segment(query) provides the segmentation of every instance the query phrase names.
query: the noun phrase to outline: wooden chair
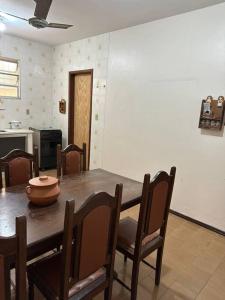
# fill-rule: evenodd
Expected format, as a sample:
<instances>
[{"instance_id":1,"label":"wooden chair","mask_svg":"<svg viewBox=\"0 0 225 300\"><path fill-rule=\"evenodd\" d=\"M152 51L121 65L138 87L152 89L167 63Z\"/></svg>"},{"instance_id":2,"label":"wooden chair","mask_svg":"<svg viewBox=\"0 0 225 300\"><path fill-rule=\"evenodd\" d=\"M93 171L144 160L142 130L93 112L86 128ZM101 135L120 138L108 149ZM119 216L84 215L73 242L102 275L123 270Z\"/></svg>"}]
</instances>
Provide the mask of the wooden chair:
<instances>
[{"instance_id":1,"label":"wooden chair","mask_svg":"<svg viewBox=\"0 0 225 300\"><path fill-rule=\"evenodd\" d=\"M172 167L169 175L165 171L158 172L150 183L150 175L146 174L144 178L143 190L138 222L129 217L125 218L120 221L118 235L117 250L124 254L125 262L129 257L133 262L132 276L131 283L131 289L118 278L116 279L125 287L131 291L131 299L133 300L137 298L137 291L139 268L141 261L151 267L155 270L155 284L159 286L161 270L164 245L169 209L173 190L176 168ZM143 259L156 250L157 250L156 268L152 266Z\"/></svg>"},{"instance_id":2,"label":"wooden chair","mask_svg":"<svg viewBox=\"0 0 225 300\"><path fill-rule=\"evenodd\" d=\"M9 237L0 237L0 300L11 300L11 287L10 272L11 266L16 258L16 300L27 300L26 283L26 264L27 256L26 249L27 245L26 222L26 217L22 216L16 218L16 235Z\"/></svg>"},{"instance_id":3,"label":"wooden chair","mask_svg":"<svg viewBox=\"0 0 225 300\"><path fill-rule=\"evenodd\" d=\"M46 299L58 299L62 300L71 299L90 299L105 289L105 299L111 299L115 253L117 237L117 229L118 227L122 193L122 184L116 186L115 197L103 192L90 196L77 213L74 213L75 201L67 201L65 215L63 244L62 251L54 254L29 266L28 269L29 295L29 299L32 300L34 295L33 290L34 284L40 290Z\"/></svg>"},{"instance_id":4,"label":"wooden chair","mask_svg":"<svg viewBox=\"0 0 225 300\"><path fill-rule=\"evenodd\" d=\"M29 179L39 176L38 157L38 149L36 146L34 149L34 153L33 155L26 152L22 150L16 149L15 149L11 151L5 156L1 158L0 159L0 167L4 169L3 170L5 174L5 179L6 187L17 185L21 184L28 183Z\"/></svg>"},{"instance_id":5,"label":"wooden chair","mask_svg":"<svg viewBox=\"0 0 225 300\"><path fill-rule=\"evenodd\" d=\"M2 170L0 165L0 189L4 188L3 187L2 176Z\"/></svg>"},{"instance_id":6,"label":"wooden chair","mask_svg":"<svg viewBox=\"0 0 225 300\"><path fill-rule=\"evenodd\" d=\"M61 145L57 145L57 176L60 177L62 173L62 175L76 174L82 171L86 171L86 145L87 144L83 143L83 147L82 149L77 146L78 145L71 144L67 146L64 150L61 150Z\"/></svg>"}]
</instances>

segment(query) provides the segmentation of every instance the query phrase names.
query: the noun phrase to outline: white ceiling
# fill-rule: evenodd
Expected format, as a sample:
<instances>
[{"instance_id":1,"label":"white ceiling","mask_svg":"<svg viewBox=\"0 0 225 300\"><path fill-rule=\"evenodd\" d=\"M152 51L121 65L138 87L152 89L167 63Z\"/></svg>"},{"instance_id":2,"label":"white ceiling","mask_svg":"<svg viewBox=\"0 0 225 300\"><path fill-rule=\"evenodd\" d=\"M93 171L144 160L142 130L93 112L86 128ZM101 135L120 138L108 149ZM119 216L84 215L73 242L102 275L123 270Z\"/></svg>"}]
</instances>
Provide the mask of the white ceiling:
<instances>
[{"instance_id":1,"label":"white ceiling","mask_svg":"<svg viewBox=\"0 0 225 300\"><path fill-rule=\"evenodd\" d=\"M24 21L13 18L6 22L7 29L6 32L7 33L49 44L54 45L72 41L124 28L144 23L166 17L213 5L223 2L225 0L53 0L47 20L50 22L58 22L70 24L74 24L75 26L67 30L52 29L48 28L40 30L33 28ZM34 12L35 4L34 0L0 0L0 10L27 18L32 17Z\"/></svg>"}]
</instances>

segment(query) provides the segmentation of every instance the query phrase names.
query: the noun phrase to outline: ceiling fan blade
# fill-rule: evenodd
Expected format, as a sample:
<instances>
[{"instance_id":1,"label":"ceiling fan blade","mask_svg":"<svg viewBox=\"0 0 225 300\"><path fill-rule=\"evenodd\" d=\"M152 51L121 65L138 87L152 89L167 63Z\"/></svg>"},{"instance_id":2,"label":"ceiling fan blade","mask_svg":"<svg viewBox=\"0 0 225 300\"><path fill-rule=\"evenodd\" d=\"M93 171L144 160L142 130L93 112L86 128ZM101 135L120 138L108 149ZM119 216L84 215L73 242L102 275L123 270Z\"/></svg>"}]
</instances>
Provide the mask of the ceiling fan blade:
<instances>
[{"instance_id":1,"label":"ceiling fan blade","mask_svg":"<svg viewBox=\"0 0 225 300\"><path fill-rule=\"evenodd\" d=\"M42 19L46 20L50 7L52 3L52 0L33 0L36 2L36 6L34 14L34 16L40 19Z\"/></svg>"},{"instance_id":2,"label":"ceiling fan blade","mask_svg":"<svg viewBox=\"0 0 225 300\"><path fill-rule=\"evenodd\" d=\"M15 15L0 11L0 17L2 13L3 18L4 16L5 15L6 15L19 19L26 21L27 21L29 20Z\"/></svg>"},{"instance_id":3,"label":"ceiling fan blade","mask_svg":"<svg viewBox=\"0 0 225 300\"><path fill-rule=\"evenodd\" d=\"M64 24L56 23L49 23L47 27L54 28L63 29L67 29L73 26L73 25Z\"/></svg>"}]
</instances>

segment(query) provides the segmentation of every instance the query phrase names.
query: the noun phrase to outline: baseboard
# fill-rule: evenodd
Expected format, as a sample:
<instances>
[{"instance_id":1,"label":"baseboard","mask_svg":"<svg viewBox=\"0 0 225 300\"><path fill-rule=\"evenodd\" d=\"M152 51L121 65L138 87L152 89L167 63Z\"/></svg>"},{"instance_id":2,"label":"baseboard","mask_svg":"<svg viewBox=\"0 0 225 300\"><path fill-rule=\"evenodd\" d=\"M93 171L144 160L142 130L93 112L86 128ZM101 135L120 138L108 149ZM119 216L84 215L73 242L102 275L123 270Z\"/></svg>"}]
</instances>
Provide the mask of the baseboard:
<instances>
[{"instance_id":1,"label":"baseboard","mask_svg":"<svg viewBox=\"0 0 225 300\"><path fill-rule=\"evenodd\" d=\"M207 229L217 233L218 234L225 236L225 231L223 231L219 229L207 224L197 220L185 215L174 210L170 209L170 213L171 213L177 216L187 220L194 223Z\"/></svg>"}]
</instances>

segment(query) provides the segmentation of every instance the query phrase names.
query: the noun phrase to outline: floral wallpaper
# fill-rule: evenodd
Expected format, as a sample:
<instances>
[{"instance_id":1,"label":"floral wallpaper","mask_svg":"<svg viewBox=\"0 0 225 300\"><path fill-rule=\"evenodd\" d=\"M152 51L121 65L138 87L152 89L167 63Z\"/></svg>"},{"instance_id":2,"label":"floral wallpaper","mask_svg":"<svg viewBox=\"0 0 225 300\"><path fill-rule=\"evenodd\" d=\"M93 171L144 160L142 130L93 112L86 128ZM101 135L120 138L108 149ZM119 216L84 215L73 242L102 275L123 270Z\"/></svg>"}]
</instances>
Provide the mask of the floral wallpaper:
<instances>
[{"instance_id":1,"label":"floral wallpaper","mask_svg":"<svg viewBox=\"0 0 225 300\"><path fill-rule=\"evenodd\" d=\"M109 34L104 34L98 36L57 46L53 48L53 81L52 79L53 87L53 122L54 126L62 129L64 138L63 143L67 145L68 123L68 115L60 114L58 111L58 101L62 98L67 101L67 113L68 111L68 72L71 71L90 69L94 69L93 78L93 87L92 112L91 150L90 168L94 168L101 167L102 163L103 130L104 128L104 113L106 94L107 83L106 81L108 69L108 60Z\"/></svg>"},{"instance_id":2,"label":"floral wallpaper","mask_svg":"<svg viewBox=\"0 0 225 300\"><path fill-rule=\"evenodd\" d=\"M68 72L78 70L93 69L93 83L92 116L91 147L90 168L102 167L102 154L105 104L107 84L106 80L108 70L109 34L104 34L98 36L53 47L48 46L8 35L0 35L0 56L19 59L21 70L21 99L17 100L4 100L4 106L5 110L0 110L0 128L8 128L10 120L16 120L21 121L24 128L33 127L46 127L51 126L62 130L63 134L63 146L67 146L68 124ZM59 114L58 101L62 98L66 100L67 110L67 114Z\"/></svg>"},{"instance_id":3,"label":"floral wallpaper","mask_svg":"<svg viewBox=\"0 0 225 300\"><path fill-rule=\"evenodd\" d=\"M44 127L52 125L52 48L48 46L37 43L12 36L0 34L0 56L17 59L20 61L21 83L21 99L16 100L12 99L4 99L4 106L5 110L0 110L0 128L9 128L9 122L12 120L16 120L21 121L24 128L33 127Z\"/></svg>"}]
</instances>

